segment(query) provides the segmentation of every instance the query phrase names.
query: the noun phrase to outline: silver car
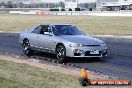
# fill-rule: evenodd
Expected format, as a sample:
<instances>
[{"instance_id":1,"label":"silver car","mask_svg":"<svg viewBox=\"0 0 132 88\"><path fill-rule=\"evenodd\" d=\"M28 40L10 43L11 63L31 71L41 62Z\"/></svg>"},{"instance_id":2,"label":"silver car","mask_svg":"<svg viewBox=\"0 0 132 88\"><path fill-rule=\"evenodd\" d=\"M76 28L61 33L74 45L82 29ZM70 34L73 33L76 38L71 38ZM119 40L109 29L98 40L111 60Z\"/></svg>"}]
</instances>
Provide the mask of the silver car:
<instances>
[{"instance_id":1,"label":"silver car","mask_svg":"<svg viewBox=\"0 0 132 88\"><path fill-rule=\"evenodd\" d=\"M20 42L23 46L23 50L25 55L29 56L33 54L33 51L41 51L56 54L58 61L61 63L67 60L66 57L83 57L81 58L88 57L102 57L107 55L107 47L105 43L101 40L88 36L87 36L76 27L77 26L66 24L43 24L41 25L37 25L35 28L21 32L20 34L20 38L19 40Z\"/></svg>"}]
</instances>

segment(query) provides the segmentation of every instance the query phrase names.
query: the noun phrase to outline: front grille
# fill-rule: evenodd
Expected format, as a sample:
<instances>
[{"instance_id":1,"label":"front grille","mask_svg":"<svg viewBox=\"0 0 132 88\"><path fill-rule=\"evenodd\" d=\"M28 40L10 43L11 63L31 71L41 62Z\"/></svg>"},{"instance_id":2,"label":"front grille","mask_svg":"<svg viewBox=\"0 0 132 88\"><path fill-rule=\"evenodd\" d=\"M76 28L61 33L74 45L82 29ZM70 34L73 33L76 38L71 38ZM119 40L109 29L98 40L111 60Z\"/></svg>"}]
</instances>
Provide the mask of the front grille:
<instances>
[{"instance_id":1,"label":"front grille","mask_svg":"<svg viewBox=\"0 0 132 88\"><path fill-rule=\"evenodd\" d=\"M81 56L81 54L79 53L74 53L74 56Z\"/></svg>"},{"instance_id":2,"label":"front grille","mask_svg":"<svg viewBox=\"0 0 132 88\"><path fill-rule=\"evenodd\" d=\"M101 56L102 52L100 51L99 50L99 54L90 54L90 51L86 51L85 54L85 56Z\"/></svg>"}]
</instances>

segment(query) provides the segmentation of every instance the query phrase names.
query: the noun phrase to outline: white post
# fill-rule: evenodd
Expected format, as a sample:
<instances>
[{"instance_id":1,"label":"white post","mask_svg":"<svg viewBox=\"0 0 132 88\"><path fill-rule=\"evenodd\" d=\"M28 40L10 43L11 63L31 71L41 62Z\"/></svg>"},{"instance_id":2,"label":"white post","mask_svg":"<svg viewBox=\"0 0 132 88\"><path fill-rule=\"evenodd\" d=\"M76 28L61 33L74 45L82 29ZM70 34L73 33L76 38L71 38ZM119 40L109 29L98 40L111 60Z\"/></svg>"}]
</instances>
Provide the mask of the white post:
<instances>
[{"instance_id":1,"label":"white post","mask_svg":"<svg viewBox=\"0 0 132 88\"><path fill-rule=\"evenodd\" d=\"M77 9L78 7L78 0L77 1Z\"/></svg>"}]
</instances>

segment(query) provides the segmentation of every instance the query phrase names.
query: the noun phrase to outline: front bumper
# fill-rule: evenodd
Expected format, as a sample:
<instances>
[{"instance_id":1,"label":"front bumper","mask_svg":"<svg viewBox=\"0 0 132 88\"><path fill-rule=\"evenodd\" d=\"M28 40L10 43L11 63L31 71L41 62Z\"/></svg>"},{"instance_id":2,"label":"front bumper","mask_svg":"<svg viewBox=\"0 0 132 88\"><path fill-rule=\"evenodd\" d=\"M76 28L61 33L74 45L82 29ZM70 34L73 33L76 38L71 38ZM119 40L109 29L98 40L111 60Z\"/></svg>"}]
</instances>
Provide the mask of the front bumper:
<instances>
[{"instance_id":1,"label":"front bumper","mask_svg":"<svg viewBox=\"0 0 132 88\"><path fill-rule=\"evenodd\" d=\"M100 57L107 56L107 47L102 46L94 47L68 47L70 46L66 47L66 56L71 57Z\"/></svg>"}]
</instances>

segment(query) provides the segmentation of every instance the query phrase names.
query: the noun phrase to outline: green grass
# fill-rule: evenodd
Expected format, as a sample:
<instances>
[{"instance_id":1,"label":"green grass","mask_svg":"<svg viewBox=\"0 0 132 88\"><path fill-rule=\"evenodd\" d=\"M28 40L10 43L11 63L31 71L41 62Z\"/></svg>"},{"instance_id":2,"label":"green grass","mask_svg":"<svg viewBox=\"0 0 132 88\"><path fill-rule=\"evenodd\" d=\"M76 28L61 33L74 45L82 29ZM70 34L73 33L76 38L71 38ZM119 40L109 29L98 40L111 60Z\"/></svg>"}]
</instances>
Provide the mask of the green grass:
<instances>
[{"instance_id":1,"label":"green grass","mask_svg":"<svg viewBox=\"0 0 132 88\"><path fill-rule=\"evenodd\" d=\"M77 25L80 29L88 34L97 34L106 35L104 34L111 35L132 35L132 17L105 17L87 16L53 16L35 15L16 15L0 14L0 31L11 32L21 31L23 30L32 28L34 25L44 23L65 23Z\"/></svg>"},{"instance_id":2,"label":"green grass","mask_svg":"<svg viewBox=\"0 0 132 88\"><path fill-rule=\"evenodd\" d=\"M79 79L75 77L70 75L65 75L60 73L54 72L47 70L34 67L32 67L26 64L19 64L12 62L1 60L0 61L0 88L84 88L79 84L78 80ZM103 86L88 86L88 88L119 88L122 86L107 86L109 87ZM125 87L121 87L124 88L132 88L129 86L123 86Z\"/></svg>"},{"instance_id":3,"label":"green grass","mask_svg":"<svg viewBox=\"0 0 132 88\"><path fill-rule=\"evenodd\" d=\"M32 67L25 64L18 64L11 62L0 60L0 88L72 88L81 87L78 82L77 78L75 77L69 76L71 75L66 75L59 73L52 72L48 70Z\"/></svg>"}]
</instances>

